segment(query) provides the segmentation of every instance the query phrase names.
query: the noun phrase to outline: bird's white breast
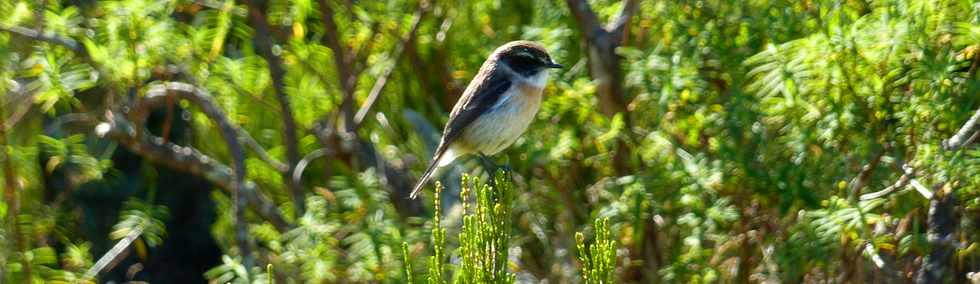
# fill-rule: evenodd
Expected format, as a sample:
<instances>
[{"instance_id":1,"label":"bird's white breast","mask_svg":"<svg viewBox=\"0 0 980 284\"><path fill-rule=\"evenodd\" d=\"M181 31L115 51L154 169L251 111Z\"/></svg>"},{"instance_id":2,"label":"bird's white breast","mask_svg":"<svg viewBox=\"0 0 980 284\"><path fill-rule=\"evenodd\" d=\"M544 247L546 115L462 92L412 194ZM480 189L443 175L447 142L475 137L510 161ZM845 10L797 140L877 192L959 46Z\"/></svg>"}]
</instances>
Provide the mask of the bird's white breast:
<instances>
[{"instance_id":1,"label":"bird's white breast","mask_svg":"<svg viewBox=\"0 0 980 284\"><path fill-rule=\"evenodd\" d=\"M548 75L546 71L542 71L537 75L518 81L502 95L496 104L489 109L486 113L475 120L463 133L461 142L466 149L457 149L463 152L478 153L493 155L505 149L515 142L526 130L539 109L542 98L542 91L547 81Z\"/></svg>"}]
</instances>

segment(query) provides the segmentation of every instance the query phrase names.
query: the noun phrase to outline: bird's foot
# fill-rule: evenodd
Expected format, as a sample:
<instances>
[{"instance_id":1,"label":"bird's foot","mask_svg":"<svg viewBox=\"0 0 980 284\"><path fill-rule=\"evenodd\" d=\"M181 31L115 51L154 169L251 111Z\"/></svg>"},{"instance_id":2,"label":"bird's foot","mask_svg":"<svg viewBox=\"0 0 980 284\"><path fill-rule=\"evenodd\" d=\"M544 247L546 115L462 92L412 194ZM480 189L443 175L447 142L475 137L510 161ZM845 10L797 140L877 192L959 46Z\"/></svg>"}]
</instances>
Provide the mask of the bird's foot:
<instances>
[{"instance_id":1,"label":"bird's foot","mask_svg":"<svg viewBox=\"0 0 980 284\"><path fill-rule=\"evenodd\" d=\"M512 175L512 167L508 164L499 165L494 162L493 159L488 156L481 153L479 157L484 168L485 173L487 173L488 180L488 184L493 187L497 186L496 185L496 176L498 171L502 171L505 179L510 179Z\"/></svg>"}]
</instances>

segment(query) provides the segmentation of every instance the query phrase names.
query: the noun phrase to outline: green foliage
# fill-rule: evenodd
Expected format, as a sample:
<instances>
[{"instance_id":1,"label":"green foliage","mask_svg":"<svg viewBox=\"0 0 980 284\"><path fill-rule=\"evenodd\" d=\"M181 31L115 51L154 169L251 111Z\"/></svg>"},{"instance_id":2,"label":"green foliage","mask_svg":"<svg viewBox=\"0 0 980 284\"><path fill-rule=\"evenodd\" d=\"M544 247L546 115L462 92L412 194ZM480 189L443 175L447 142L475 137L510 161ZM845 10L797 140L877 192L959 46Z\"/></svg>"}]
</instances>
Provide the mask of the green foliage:
<instances>
[{"instance_id":1,"label":"green foliage","mask_svg":"<svg viewBox=\"0 0 980 284\"><path fill-rule=\"evenodd\" d=\"M166 239L184 234L164 225L169 215L183 216L164 207L166 193L207 191L215 218L208 232L223 256L203 277L215 283L267 283L279 278L288 283L540 282L587 283L910 282L936 245L929 240L929 200L917 192L949 189L958 199L950 283L966 282L966 273L980 271L980 154L975 143L955 152L942 147L980 107L980 8L974 0L640 1L618 49L627 111L609 116L600 113L597 74L579 22L565 1L359 1L269 0L250 8L244 1L136 0L92 1L0 0L0 127L10 171L0 171L4 189L0 212L0 283L122 280L81 278L84 273L117 239L139 230L148 255L164 255ZM524 136L496 158L512 167L512 178L493 177L492 187L467 178L460 187L453 178L416 202L397 195L425 169L432 144L458 97L494 47L514 39L539 40L565 69L553 71L540 111ZM243 219L255 266L246 268L237 244L230 188L157 186L164 169L192 176L199 165L167 163L126 139L95 135L95 126L127 118L151 86L167 81L185 82L207 90L235 128L252 138L270 157L260 157L250 144L244 153L249 187L282 216L287 226L278 227L251 203ZM163 148L227 166L233 159L217 127L190 102L176 100L153 110L146 126L150 142L176 142ZM306 210L300 213L291 195L290 176L266 160L289 163L281 96L289 99L301 157L318 151L329 154L310 158L298 184ZM347 133L346 115L364 104L389 67L392 74L362 122ZM252 11L269 23L272 52L282 63L272 66L256 44L258 32ZM617 18L625 1L587 1L604 27ZM860 198L901 182L907 167L913 173L906 184L873 199ZM463 162L444 172L478 172L473 163ZM17 35L15 27L44 32L39 40ZM406 40L416 15L421 16L414 38ZM281 67L282 93L272 71ZM342 78L344 65L353 78ZM70 39L76 46L51 39Z\"/></svg>"},{"instance_id":2,"label":"green foliage","mask_svg":"<svg viewBox=\"0 0 980 284\"><path fill-rule=\"evenodd\" d=\"M113 226L113 230L110 234L111 239L121 239L132 233L138 234L151 248L161 243L166 231L166 227L164 221L169 215L167 207L159 205L150 204L137 200L130 200L125 203L118 223Z\"/></svg>"},{"instance_id":3,"label":"green foliage","mask_svg":"<svg viewBox=\"0 0 980 284\"><path fill-rule=\"evenodd\" d=\"M515 275L509 272L509 262L508 255L510 246L512 217L512 204L514 197L514 188L504 172L496 172L493 185L481 184L478 178L470 178L464 177L461 198L465 215L462 218L462 228L459 235L461 264L455 277L457 283L515 283ZM475 193L472 202L476 208L470 208L470 192Z\"/></svg>"},{"instance_id":4,"label":"green foliage","mask_svg":"<svg viewBox=\"0 0 980 284\"><path fill-rule=\"evenodd\" d=\"M433 225L432 232L432 238L431 242L433 250L433 254L429 257L428 264L429 270L427 276L427 283L432 284L439 284L446 283L444 272L446 271L444 264L446 260L445 254L446 248L446 231L442 224L442 213L441 209L442 205L441 197L443 189L442 184L437 182L435 187ZM406 265L410 265L410 261L406 260Z\"/></svg>"},{"instance_id":5,"label":"green foliage","mask_svg":"<svg viewBox=\"0 0 980 284\"><path fill-rule=\"evenodd\" d=\"M595 239L587 248L584 234L580 232L576 233L575 238L579 256L582 266L582 275L584 282L589 284L618 283L615 278L616 262L616 243L609 230L608 218L598 218L594 222Z\"/></svg>"},{"instance_id":6,"label":"green foliage","mask_svg":"<svg viewBox=\"0 0 980 284\"><path fill-rule=\"evenodd\" d=\"M49 136L41 135L39 141L41 152L49 157L44 166L44 170L49 173L59 170L78 172L78 174L74 177L78 183L82 183L99 180L103 178L103 174L111 168L111 160L105 159L99 159L91 155L84 143L86 138L82 135L73 135L60 140Z\"/></svg>"},{"instance_id":7,"label":"green foliage","mask_svg":"<svg viewBox=\"0 0 980 284\"><path fill-rule=\"evenodd\" d=\"M403 267L404 275L406 283L412 284L416 283L414 277L414 272L411 260L407 242L402 242Z\"/></svg>"}]
</instances>

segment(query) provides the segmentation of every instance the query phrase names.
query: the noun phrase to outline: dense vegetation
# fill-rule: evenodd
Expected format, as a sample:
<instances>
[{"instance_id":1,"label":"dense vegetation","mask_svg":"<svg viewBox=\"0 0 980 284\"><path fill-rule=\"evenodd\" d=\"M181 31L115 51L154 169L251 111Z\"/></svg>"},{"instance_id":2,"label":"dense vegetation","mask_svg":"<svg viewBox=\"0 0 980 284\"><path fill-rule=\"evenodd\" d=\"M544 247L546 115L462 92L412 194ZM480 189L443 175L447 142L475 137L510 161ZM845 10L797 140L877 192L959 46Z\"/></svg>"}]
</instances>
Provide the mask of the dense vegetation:
<instances>
[{"instance_id":1,"label":"dense vegetation","mask_svg":"<svg viewBox=\"0 0 980 284\"><path fill-rule=\"evenodd\" d=\"M435 1L271 0L0 0L0 159L4 192L0 213L0 283L108 281L276 283L535 282L561 283L854 282L980 283L980 152L974 143L980 132L980 4L972 0L698 0ZM457 163L417 200L406 197L427 163L451 107L492 49L516 38L539 41L566 67L553 75L540 112L523 138L495 159L511 168L509 174L486 175L475 159ZM495 176L492 187L479 182Z\"/></svg>"}]
</instances>

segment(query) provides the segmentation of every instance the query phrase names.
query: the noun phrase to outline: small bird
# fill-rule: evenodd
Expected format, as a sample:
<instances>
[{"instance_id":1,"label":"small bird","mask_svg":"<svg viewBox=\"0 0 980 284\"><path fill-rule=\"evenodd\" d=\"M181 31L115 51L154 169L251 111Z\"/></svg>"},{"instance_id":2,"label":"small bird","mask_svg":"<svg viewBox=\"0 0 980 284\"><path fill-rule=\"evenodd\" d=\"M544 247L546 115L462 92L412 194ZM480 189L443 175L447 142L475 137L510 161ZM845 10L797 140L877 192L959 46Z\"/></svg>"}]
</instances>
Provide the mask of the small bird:
<instances>
[{"instance_id":1,"label":"small bird","mask_svg":"<svg viewBox=\"0 0 980 284\"><path fill-rule=\"evenodd\" d=\"M545 49L539 44L528 41L512 41L499 47L489 56L463 93L451 112L440 142L434 154L432 161L412 191L411 198L415 198L420 192L437 168L448 165L459 157L469 154L478 154L483 158L498 153L513 144L520 135L524 133L539 109L542 97L542 92L548 81L549 69L564 67L553 61Z\"/></svg>"}]
</instances>

